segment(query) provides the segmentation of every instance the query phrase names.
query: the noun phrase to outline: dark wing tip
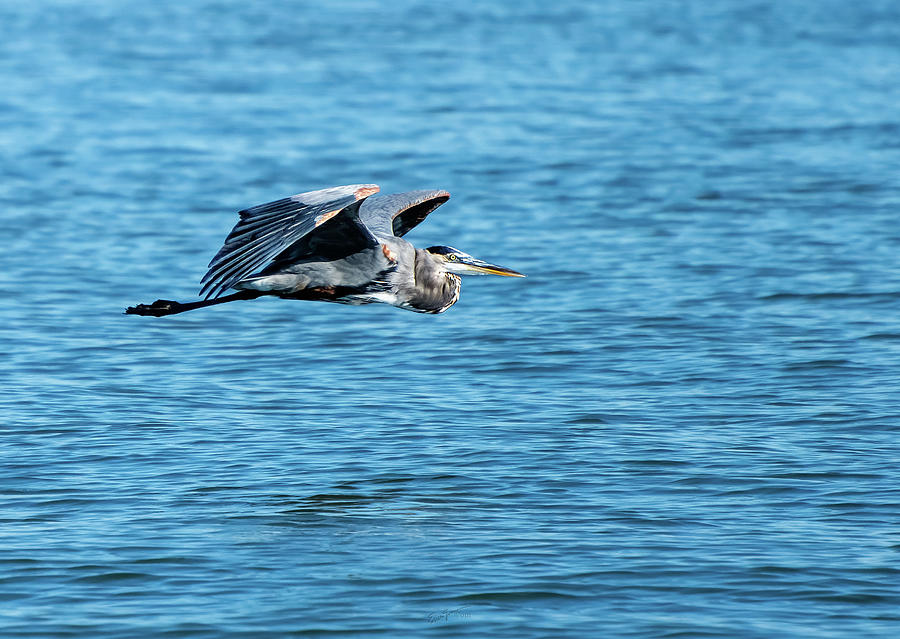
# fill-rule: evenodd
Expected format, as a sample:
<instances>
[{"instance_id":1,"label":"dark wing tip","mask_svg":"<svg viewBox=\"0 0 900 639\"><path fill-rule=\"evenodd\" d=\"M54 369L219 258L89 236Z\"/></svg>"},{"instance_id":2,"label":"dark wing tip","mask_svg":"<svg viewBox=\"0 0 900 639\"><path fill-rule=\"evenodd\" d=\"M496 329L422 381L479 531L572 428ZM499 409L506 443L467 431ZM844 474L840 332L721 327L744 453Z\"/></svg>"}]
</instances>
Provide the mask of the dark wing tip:
<instances>
[{"instance_id":1,"label":"dark wing tip","mask_svg":"<svg viewBox=\"0 0 900 639\"><path fill-rule=\"evenodd\" d=\"M430 213L450 199L450 192L443 190L424 190L401 194L408 198L404 206L397 211L393 218L392 227L395 235L401 237L423 221Z\"/></svg>"}]
</instances>

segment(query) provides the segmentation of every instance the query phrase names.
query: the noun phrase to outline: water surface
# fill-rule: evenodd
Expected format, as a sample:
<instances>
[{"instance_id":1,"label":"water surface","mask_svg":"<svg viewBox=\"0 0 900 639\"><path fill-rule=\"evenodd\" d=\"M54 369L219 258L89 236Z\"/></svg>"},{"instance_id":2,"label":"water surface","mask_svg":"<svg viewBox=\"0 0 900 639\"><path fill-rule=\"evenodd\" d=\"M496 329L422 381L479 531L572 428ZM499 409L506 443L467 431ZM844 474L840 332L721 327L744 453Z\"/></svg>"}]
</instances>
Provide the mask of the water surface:
<instances>
[{"instance_id":1,"label":"water surface","mask_svg":"<svg viewBox=\"0 0 900 639\"><path fill-rule=\"evenodd\" d=\"M490 636L495 637L888 637L900 631L898 381L900 94L900 14L894 2L467 2L444 6L412 1L259 4L216 1L138 3L101 1L0 6L0 135L2 410L0 493L0 626L4 637ZM380 183L385 192L445 187L454 197L407 238L419 245L446 244L527 273L529 279L467 278L459 304L442 316L425 316L394 309L266 300L231 304L162 319L123 316L124 306L159 298L192 300L207 264L242 208L306 190L362 181Z\"/></svg>"}]
</instances>

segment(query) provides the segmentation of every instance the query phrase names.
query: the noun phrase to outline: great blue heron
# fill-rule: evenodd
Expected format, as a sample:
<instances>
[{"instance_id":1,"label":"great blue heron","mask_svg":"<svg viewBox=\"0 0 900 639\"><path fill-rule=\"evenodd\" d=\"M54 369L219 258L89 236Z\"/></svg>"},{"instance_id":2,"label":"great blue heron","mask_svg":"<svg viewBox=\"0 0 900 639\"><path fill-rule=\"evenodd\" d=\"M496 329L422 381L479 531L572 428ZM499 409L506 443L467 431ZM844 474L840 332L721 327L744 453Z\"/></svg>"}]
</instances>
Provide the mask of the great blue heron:
<instances>
[{"instance_id":1,"label":"great blue heron","mask_svg":"<svg viewBox=\"0 0 900 639\"><path fill-rule=\"evenodd\" d=\"M164 299L127 308L127 314L163 316L237 300L248 300L267 295L288 299L315 300L357 305L378 302L421 313L442 313L460 298L460 274L492 274L524 278L524 274L485 262L449 246L435 246L424 249L416 249L402 237L451 196L444 190L424 190L373 197L380 189L376 184L342 186L304 193L240 211L240 219L210 263L200 293L202 301L183 303ZM228 288L238 289L236 293L222 296Z\"/></svg>"}]
</instances>

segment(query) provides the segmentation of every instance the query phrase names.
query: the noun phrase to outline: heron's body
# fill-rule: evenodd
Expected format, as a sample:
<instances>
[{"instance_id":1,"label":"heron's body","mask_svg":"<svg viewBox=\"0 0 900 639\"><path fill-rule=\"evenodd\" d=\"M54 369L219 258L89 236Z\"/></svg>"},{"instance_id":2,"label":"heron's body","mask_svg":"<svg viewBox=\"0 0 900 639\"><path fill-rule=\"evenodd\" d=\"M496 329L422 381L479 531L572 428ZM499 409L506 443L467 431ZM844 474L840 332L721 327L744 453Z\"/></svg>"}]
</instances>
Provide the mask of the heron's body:
<instances>
[{"instance_id":1,"label":"heron's body","mask_svg":"<svg viewBox=\"0 0 900 639\"><path fill-rule=\"evenodd\" d=\"M408 242L399 238L379 238L380 245L352 255L335 262L310 259L239 281L233 287L239 290L257 291L287 299L310 299L355 305L381 302L422 313L440 313L458 300L461 282L459 276L443 271L427 251L415 248Z\"/></svg>"},{"instance_id":2,"label":"heron's body","mask_svg":"<svg viewBox=\"0 0 900 639\"><path fill-rule=\"evenodd\" d=\"M514 271L478 260L453 248L442 246L418 249L401 237L450 197L446 191L416 191L385 196L369 197L379 190L376 185L352 185L301 194L241 211L241 218L211 262L200 293L208 299L185 304L164 300L128 308L127 313L146 315L166 315L238 299L252 299L265 295L289 299L316 300L356 305L380 302L422 313L442 313L459 299L461 283L459 273L522 276ZM237 289L238 293L221 296L229 288Z\"/></svg>"}]
</instances>

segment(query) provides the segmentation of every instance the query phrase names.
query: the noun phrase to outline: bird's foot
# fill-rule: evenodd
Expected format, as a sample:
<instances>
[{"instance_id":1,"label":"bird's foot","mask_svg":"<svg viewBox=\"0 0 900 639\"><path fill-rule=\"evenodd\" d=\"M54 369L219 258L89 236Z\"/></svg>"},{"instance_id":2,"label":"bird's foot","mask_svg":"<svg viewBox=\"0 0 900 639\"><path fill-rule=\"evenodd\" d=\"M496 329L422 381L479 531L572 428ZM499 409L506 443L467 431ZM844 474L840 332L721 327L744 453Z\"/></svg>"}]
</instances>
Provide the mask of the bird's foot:
<instances>
[{"instance_id":1,"label":"bird's foot","mask_svg":"<svg viewBox=\"0 0 900 639\"><path fill-rule=\"evenodd\" d=\"M168 300L157 300L151 304L140 304L127 308L125 314L135 314L145 316L154 316L159 317L179 312L178 308L184 305L176 301Z\"/></svg>"}]
</instances>

